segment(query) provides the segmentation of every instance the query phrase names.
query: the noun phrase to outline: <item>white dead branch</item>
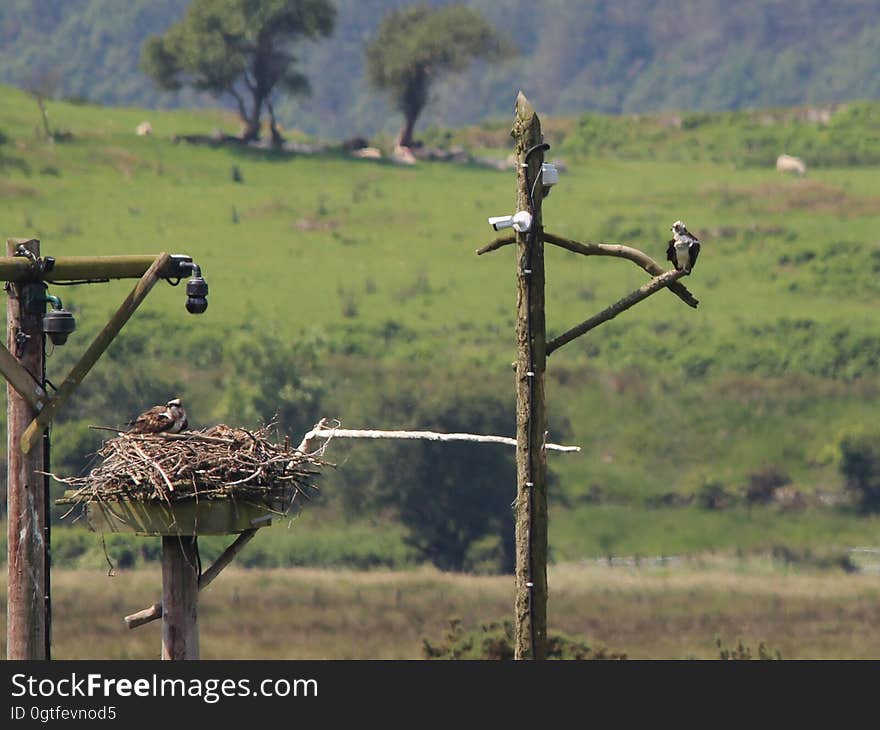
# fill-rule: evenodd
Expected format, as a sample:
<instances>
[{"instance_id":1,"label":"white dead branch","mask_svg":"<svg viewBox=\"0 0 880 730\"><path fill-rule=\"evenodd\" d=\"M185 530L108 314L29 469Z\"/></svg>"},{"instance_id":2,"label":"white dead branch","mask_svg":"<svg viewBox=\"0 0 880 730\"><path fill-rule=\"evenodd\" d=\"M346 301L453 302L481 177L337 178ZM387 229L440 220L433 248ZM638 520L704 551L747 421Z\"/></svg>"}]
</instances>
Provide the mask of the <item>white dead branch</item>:
<instances>
[{"instance_id":1,"label":"white dead branch","mask_svg":"<svg viewBox=\"0 0 880 730\"><path fill-rule=\"evenodd\" d=\"M493 435L483 435L463 433L443 433L428 431L421 431L358 429L344 429L340 428L337 420L334 425L329 425L326 419L322 419L312 430L306 433L298 449L301 453L309 453L312 449L312 443L317 439L328 441L333 438L393 439L422 440L449 442L457 441L483 443L497 443L516 447L516 439L508 437ZM545 443L544 448L548 450L567 452L580 452L580 446L567 446L550 443ZM326 442L321 448L326 448Z\"/></svg>"}]
</instances>

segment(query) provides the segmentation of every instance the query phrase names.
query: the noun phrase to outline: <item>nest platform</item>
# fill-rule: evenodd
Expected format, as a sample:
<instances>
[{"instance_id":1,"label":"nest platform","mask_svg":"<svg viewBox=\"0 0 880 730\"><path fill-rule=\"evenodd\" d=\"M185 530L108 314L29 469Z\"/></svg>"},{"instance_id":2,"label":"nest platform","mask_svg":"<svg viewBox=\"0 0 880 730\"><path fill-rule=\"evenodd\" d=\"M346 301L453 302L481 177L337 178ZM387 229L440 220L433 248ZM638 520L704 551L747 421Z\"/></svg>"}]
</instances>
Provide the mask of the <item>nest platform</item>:
<instances>
[{"instance_id":1,"label":"nest platform","mask_svg":"<svg viewBox=\"0 0 880 730\"><path fill-rule=\"evenodd\" d=\"M221 424L208 429L177 434L120 434L105 441L98 454L102 462L83 477L53 478L69 487L55 504L71 506L65 516L84 512L90 527L101 532L133 532L145 535L233 534L270 524L273 516L286 516L316 488L314 481L325 464L320 458L320 452L304 453L291 446L288 439L279 440L273 424L253 431Z\"/></svg>"}]
</instances>

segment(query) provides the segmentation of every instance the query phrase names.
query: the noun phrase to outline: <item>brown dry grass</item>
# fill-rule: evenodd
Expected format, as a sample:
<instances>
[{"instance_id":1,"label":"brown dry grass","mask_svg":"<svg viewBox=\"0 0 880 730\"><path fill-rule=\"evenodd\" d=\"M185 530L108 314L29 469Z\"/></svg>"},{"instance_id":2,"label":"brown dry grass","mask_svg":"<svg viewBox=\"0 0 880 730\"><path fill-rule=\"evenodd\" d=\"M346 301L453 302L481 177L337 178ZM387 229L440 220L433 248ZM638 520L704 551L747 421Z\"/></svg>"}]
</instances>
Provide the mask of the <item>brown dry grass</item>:
<instances>
[{"instance_id":1,"label":"brown dry grass","mask_svg":"<svg viewBox=\"0 0 880 730\"><path fill-rule=\"evenodd\" d=\"M766 566L741 569L729 562L662 569L564 565L551 569L550 628L583 637L592 644L627 653L632 658L717 658L716 635L731 649L740 640L755 651L761 641L784 658L877 658L880 648L880 577L837 573L784 573ZM513 585L511 577L444 574L428 569L409 572L356 572L306 569L248 570L229 568L202 596L200 608L201 653L204 659L420 658L423 636L438 641L445 633L450 617L462 617L467 627L511 615ZM159 621L129 632L121 618L157 599L161 577L156 569L123 572L112 579L97 571L56 570L53 575L55 658L157 658L160 641Z\"/></svg>"},{"instance_id":2,"label":"brown dry grass","mask_svg":"<svg viewBox=\"0 0 880 730\"><path fill-rule=\"evenodd\" d=\"M0 198L13 197L26 197L31 198L39 196L39 192L34 188L14 183L4 180L0 180Z\"/></svg>"}]
</instances>

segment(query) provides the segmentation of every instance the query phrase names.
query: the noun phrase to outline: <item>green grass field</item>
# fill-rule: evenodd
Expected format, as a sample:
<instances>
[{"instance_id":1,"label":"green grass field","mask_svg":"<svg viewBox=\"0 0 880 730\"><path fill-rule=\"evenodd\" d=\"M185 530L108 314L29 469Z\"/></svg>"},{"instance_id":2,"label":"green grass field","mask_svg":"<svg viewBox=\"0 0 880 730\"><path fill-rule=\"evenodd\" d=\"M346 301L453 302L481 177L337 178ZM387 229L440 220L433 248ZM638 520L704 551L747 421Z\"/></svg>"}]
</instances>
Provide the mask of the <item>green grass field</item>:
<instances>
[{"instance_id":1,"label":"green grass field","mask_svg":"<svg viewBox=\"0 0 880 730\"><path fill-rule=\"evenodd\" d=\"M551 437L583 446L581 454L552 456L551 546L555 555L570 561L609 553L656 555L715 549L769 550L777 543L823 551L876 542L876 523L836 504L844 497L833 450L842 429L876 421L880 369L879 286L880 179L876 165L812 167L805 179L787 177L745 155L749 138L731 125L677 136L657 153L614 155L561 140L567 169L543 208L546 229L573 239L630 243L663 261L670 222L681 217L705 241L698 268L686 283L702 303L695 312L665 291L551 357L547 385ZM474 250L494 237L485 218L512 211L514 175L478 167L435 163L407 168L333 153L287 157L259 151L174 144L171 135L236 129L235 119L216 113L162 112L49 103L50 121L73 138L50 145L37 137L37 106L23 92L0 89L0 216L6 236L41 238L44 255L186 252L195 257L211 287L209 312L197 319L184 313L182 290L159 285L121 337L153 336L149 357L169 357L197 427L228 415L223 393L230 383L211 369L217 342L223 352L263 331L288 341L317 340L323 349L322 372L338 410L313 414L339 418L347 427L390 427L380 412L364 412L363 388L393 389L402 374L430 389L457 378L492 384L512 398L514 258L510 248L477 258ZM645 282L645 274L625 261L590 259L548 249L548 331L558 333ZM805 509L789 513L774 506L716 511L690 507L656 509L657 498L693 495L711 481L740 496L752 474L769 464L784 470L807 500ZM64 360L80 350L130 288L126 282L53 291L77 312L80 329L49 363L50 377L61 378ZM345 538L345 521L318 505L301 517ZM175 343L205 343L203 363L171 361ZM337 442L330 457L344 465L352 447ZM134 126L149 118L156 134L137 138ZM74 449L61 428L54 438L59 449ZM547 119L548 126L575 135L574 126ZM332 497L336 477L329 473L321 488ZM119 422L133 414L109 414Z\"/></svg>"}]
</instances>

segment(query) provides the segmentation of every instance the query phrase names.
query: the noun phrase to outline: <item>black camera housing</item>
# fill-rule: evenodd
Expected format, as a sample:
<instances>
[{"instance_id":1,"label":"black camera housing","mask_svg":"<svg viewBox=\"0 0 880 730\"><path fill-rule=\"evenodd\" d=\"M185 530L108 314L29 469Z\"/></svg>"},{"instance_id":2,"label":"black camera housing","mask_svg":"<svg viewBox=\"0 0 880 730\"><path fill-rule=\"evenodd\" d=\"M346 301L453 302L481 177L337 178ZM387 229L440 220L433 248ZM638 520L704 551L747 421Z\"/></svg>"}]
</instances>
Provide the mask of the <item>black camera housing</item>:
<instances>
[{"instance_id":1,"label":"black camera housing","mask_svg":"<svg viewBox=\"0 0 880 730\"><path fill-rule=\"evenodd\" d=\"M69 336L76 328L75 320L73 316L69 311L62 309L53 309L46 313L42 320L42 325L43 331L54 345L60 346L65 344Z\"/></svg>"},{"instance_id":2,"label":"black camera housing","mask_svg":"<svg viewBox=\"0 0 880 730\"><path fill-rule=\"evenodd\" d=\"M186 310L192 314L200 314L205 312L208 306L207 297L209 291L207 282L201 276L198 267L194 267L194 276L187 282L186 289L187 298L186 301Z\"/></svg>"}]
</instances>

